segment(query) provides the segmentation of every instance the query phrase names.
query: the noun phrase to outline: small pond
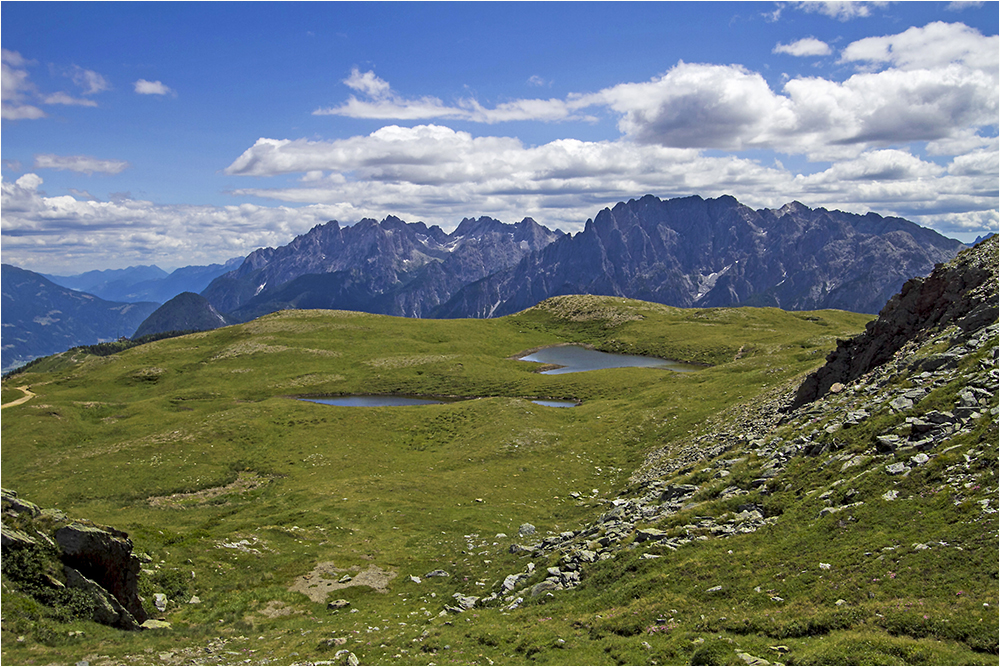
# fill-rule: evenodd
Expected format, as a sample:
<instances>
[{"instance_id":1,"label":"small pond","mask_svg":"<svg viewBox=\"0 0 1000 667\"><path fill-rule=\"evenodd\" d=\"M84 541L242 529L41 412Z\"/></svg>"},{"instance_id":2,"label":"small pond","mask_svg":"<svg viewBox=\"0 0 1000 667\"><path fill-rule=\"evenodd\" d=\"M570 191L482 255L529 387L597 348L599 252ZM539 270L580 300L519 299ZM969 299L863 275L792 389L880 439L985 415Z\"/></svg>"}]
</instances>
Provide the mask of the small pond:
<instances>
[{"instance_id":1,"label":"small pond","mask_svg":"<svg viewBox=\"0 0 1000 667\"><path fill-rule=\"evenodd\" d=\"M543 374L560 374L612 368L633 367L643 367L662 368L679 372L689 372L700 370L699 366L651 357L607 353L575 345L562 345L544 348L520 359L524 361L555 365L560 367L543 371Z\"/></svg>"},{"instance_id":2,"label":"small pond","mask_svg":"<svg viewBox=\"0 0 1000 667\"><path fill-rule=\"evenodd\" d=\"M352 395L327 398L319 398L301 399L310 402L343 407L393 407L440 404L452 401L447 401L440 399L406 396L382 395Z\"/></svg>"},{"instance_id":3,"label":"small pond","mask_svg":"<svg viewBox=\"0 0 1000 667\"><path fill-rule=\"evenodd\" d=\"M413 396L387 395L348 395L326 398L304 398L300 400L328 405L343 407L389 407L412 406L452 403L467 399L448 399ZM548 407L575 407L579 404L574 401L536 399L531 402Z\"/></svg>"}]
</instances>

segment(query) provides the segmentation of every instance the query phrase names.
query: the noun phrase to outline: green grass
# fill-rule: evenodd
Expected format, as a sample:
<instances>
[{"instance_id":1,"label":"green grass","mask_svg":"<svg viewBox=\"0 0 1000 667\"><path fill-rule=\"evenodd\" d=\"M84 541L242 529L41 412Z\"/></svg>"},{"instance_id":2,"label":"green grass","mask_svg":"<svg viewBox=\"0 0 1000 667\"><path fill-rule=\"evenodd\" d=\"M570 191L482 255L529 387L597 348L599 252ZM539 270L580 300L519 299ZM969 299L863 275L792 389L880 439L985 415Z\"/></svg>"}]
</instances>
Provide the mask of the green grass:
<instances>
[{"instance_id":1,"label":"green grass","mask_svg":"<svg viewBox=\"0 0 1000 667\"><path fill-rule=\"evenodd\" d=\"M153 560L144 593L171 591L170 632L123 633L89 623L48 617L25 597L4 588L4 663L75 662L87 656L113 662L149 662L161 652L202 647L220 637L242 658L280 662L332 659L339 647L352 650L366 663L450 663L627 664L711 661L736 649L787 662L995 662L996 596L962 581L964 562L921 582L919 591L893 583L866 584L889 567L860 555L933 529L937 538L976 543L981 524L954 522L955 505L928 497L924 516L857 511L848 531L790 490L762 500L791 519L766 530L645 561L633 550L591 567L581 588L532 601L514 612L486 609L438 618L455 591L483 596L505 575L522 570L528 559L507 553L521 523L533 523L541 535L580 527L600 515L651 450L700 431L707 418L817 367L839 339L861 330L869 316L842 312L788 313L774 309L685 310L607 297L562 297L515 316L491 320L418 320L331 311L291 311L216 331L151 342L104 358L76 351L37 362L3 384L4 402L26 383L38 396L3 413L3 484L40 505L124 529ZM564 341L709 365L690 375L654 369L620 369L546 377L512 355ZM324 561L353 574L374 566L397 573L384 593L362 586L339 590L354 611L331 612L288 586ZM338 408L294 400L297 395L404 393L468 397L475 400L408 408ZM941 569L937 553L920 552L891 562L897 573ZM576 409L545 408L528 402L531 397L580 399ZM802 459L802 484L822 481L825 471ZM834 575L817 573L817 553L835 565ZM450 578L409 581L441 567ZM790 600L778 608L755 585ZM969 598L956 607L954 590L961 582ZM970 619L983 609L990 632ZM711 585L724 585L722 597L703 593ZM346 645L326 646L331 637L347 638ZM919 615L904 604L923 599ZM67 632L84 627L83 639ZM247 550L229 548L244 539Z\"/></svg>"}]
</instances>

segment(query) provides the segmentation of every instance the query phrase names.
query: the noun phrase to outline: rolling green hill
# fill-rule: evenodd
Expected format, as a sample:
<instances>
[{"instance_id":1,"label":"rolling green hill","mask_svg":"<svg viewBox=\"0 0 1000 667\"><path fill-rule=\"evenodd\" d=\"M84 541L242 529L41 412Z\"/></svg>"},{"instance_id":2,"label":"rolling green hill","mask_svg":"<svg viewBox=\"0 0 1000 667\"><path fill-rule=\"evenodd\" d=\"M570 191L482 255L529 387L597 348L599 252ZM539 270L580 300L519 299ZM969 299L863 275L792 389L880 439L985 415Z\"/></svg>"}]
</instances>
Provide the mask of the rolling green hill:
<instances>
[{"instance_id":1,"label":"rolling green hill","mask_svg":"<svg viewBox=\"0 0 1000 667\"><path fill-rule=\"evenodd\" d=\"M749 656L785 662L996 663L996 519L980 513L978 490L956 500L944 461L912 471L900 491L908 500L883 507L870 499L887 477L866 452L874 432L867 423L839 440L829 411L778 417L771 409L844 338L861 331L869 317L840 311L786 312L775 309L682 309L610 297L557 297L516 315L490 320L417 320L339 311L285 311L236 326L150 343L104 358L73 351L47 359L2 383L5 406L27 386L35 396L3 411L2 484L38 504L125 530L148 560L140 580L148 612L171 623L170 629L127 632L53 613L3 580L3 659L5 663L231 664L346 663L353 656L363 664L719 664ZM515 358L529 349L560 343L581 343L609 351L647 354L706 365L693 374L651 369L619 369L550 376ZM394 408L336 408L295 399L351 393L437 395L470 399L429 406ZM959 439L947 462L959 463L993 437L981 471L965 480L996 491L995 425L988 416ZM803 432L820 451L815 457L779 454ZM975 368L996 344L995 330L963 363ZM578 408L536 406L529 398L575 398ZM944 406L960 389L946 387L933 399ZM881 428L896 427L904 417L873 418ZM154 592L170 599L162 613L151 605ZM841 472L871 470L858 481Z\"/></svg>"}]
</instances>

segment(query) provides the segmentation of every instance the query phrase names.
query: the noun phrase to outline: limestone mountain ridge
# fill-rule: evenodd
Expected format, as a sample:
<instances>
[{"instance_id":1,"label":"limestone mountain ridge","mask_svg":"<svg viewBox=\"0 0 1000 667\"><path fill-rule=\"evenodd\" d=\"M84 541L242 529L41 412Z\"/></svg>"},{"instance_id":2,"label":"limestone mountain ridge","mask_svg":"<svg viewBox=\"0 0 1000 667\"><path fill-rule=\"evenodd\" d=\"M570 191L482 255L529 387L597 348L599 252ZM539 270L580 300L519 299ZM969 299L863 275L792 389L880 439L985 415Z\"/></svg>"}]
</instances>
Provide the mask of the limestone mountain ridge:
<instances>
[{"instance_id":1,"label":"limestone mountain ridge","mask_svg":"<svg viewBox=\"0 0 1000 667\"><path fill-rule=\"evenodd\" d=\"M964 245L904 219L868 213L864 216L790 202L779 209L753 209L728 196L708 200L697 196L665 200L649 195L600 211L579 234L562 239L526 257L517 265L464 288L436 312L439 317L498 316L520 311L550 296L580 293L627 297L681 307L770 306L791 310L833 308L874 314L911 276L927 274L935 264L952 258Z\"/></svg>"}]
</instances>

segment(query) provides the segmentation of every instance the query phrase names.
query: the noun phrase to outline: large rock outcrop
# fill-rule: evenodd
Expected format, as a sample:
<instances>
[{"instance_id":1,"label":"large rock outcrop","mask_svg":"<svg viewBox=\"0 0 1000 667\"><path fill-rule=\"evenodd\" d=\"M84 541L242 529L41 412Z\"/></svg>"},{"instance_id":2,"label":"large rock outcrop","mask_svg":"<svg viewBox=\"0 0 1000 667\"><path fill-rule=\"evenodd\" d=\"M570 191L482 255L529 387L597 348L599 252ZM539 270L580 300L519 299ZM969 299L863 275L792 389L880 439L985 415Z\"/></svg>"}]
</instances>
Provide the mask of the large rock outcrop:
<instances>
[{"instance_id":1,"label":"large rock outcrop","mask_svg":"<svg viewBox=\"0 0 1000 667\"><path fill-rule=\"evenodd\" d=\"M869 323L865 332L851 339L838 342L838 346L827 358L827 363L808 377L799 388L792 407L797 407L823 396L835 383L847 384L887 361L908 342L923 340L942 328L952 324L971 334L998 318L998 236L992 236L960 254L947 264L938 265L929 276L914 278L905 283L901 291L889 300L876 319ZM931 370L930 365L956 363L957 359L942 358L940 354L923 362Z\"/></svg>"},{"instance_id":2,"label":"large rock outcrop","mask_svg":"<svg viewBox=\"0 0 1000 667\"><path fill-rule=\"evenodd\" d=\"M145 614L138 592L138 577L141 567L140 561L133 553L133 545L126 533L112 528L74 523L54 531L54 537L61 550L69 585L74 585L77 575L93 582L109 593L122 609L118 611L118 620L111 624L129 628L145 620Z\"/></svg>"},{"instance_id":3,"label":"large rock outcrop","mask_svg":"<svg viewBox=\"0 0 1000 667\"><path fill-rule=\"evenodd\" d=\"M24 584L28 590L51 589L80 589L90 597L92 611L91 617L94 621L127 630L137 630L147 618L139 592L140 559L133 553L133 544L126 533L116 529L87 522L70 520L59 510L43 510L33 503L18 498L16 492L4 489L2 493L3 522L2 526L4 573L12 582ZM22 557L10 559L16 553Z\"/></svg>"}]
</instances>

